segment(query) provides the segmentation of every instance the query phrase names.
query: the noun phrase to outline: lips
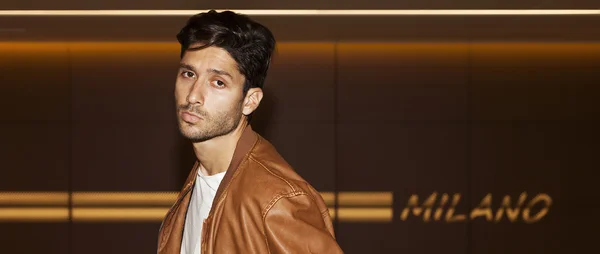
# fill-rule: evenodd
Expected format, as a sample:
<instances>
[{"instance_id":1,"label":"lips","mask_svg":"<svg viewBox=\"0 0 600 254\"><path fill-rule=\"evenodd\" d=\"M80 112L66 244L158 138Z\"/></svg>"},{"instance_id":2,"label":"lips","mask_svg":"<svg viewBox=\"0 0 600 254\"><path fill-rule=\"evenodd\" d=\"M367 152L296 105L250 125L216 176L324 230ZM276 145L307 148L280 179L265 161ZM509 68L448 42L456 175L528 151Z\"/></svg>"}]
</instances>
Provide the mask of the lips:
<instances>
[{"instance_id":1,"label":"lips","mask_svg":"<svg viewBox=\"0 0 600 254\"><path fill-rule=\"evenodd\" d=\"M202 118L199 116L192 113L183 111L181 114L181 118L186 122L191 123L195 123L201 120Z\"/></svg>"}]
</instances>

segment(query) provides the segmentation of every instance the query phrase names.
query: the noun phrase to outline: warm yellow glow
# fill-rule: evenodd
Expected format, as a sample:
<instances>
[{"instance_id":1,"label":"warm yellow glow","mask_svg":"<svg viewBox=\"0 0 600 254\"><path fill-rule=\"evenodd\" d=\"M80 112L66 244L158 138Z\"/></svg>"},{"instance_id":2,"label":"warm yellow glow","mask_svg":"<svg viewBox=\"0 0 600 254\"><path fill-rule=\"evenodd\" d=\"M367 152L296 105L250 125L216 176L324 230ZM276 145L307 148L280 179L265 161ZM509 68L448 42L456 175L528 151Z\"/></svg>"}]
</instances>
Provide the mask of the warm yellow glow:
<instances>
[{"instance_id":1,"label":"warm yellow glow","mask_svg":"<svg viewBox=\"0 0 600 254\"><path fill-rule=\"evenodd\" d=\"M339 216L337 219L342 222L391 222L393 217L393 208L340 208L336 210ZM329 213L332 219L336 219L336 211L330 208Z\"/></svg>"},{"instance_id":2,"label":"warm yellow glow","mask_svg":"<svg viewBox=\"0 0 600 254\"><path fill-rule=\"evenodd\" d=\"M74 222L98 222L102 221L107 222L113 221L130 222L160 222L163 218L170 208L143 207L139 208L72 208L72 218ZM0 221L23 222L39 222L43 221L56 222L66 222L69 218L69 208L14 208L0 208ZM339 221L346 222L391 222L393 217L393 212L392 208L338 208ZM334 209L329 209L330 215L335 220L336 214Z\"/></svg>"},{"instance_id":3,"label":"warm yellow glow","mask_svg":"<svg viewBox=\"0 0 600 254\"><path fill-rule=\"evenodd\" d=\"M175 202L179 192L74 192L72 201L75 206L84 205L161 205L170 206Z\"/></svg>"},{"instance_id":4,"label":"warm yellow glow","mask_svg":"<svg viewBox=\"0 0 600 254\"><path fill-rule=\"evenodd\" d=\"M322 192L320 193L324 201L327 206L334 206L335 204L335 194L332 192Z\"/></svg>"},{"instance_id":5,"label":"warm yellow glow","mask_svg":"<svg viewBox=\"0 0 600 254\"><path fill-rule=\"evenodd\" d=\"M393 196L392 192L340 192L338 195L338 205L343 206L391 206L393 202Z\"/></svg>"},{"instance_id":6,"label":"warm yellow glow","mask_svg":"<svg viewBox=\"0 0 600 254\"><path fill-rule=\"evenodd\" d=\"M0 205L68 205L68 193L64 192L0 192Z\"/></svg>"},{"instance_id":7,"label":"warm yellow glow","mask_svg":"<svg viewBox=\"0 0 600 254\"><path fill-rule=\"evenodd\" d=\"M169 210L169 208L73 208L72 213L72 218L74 222L83 221L91 222L96 221L161 221Z\"/></svg>"},{"instance_id":8,"label":"warm yellow glow","mask_svg":"<svg viewBox=\"0 0 600 254\"><path fill-rule=\"evenodd\" d=\"M494 9L435 9L409 10L405 9L387 10L301 10L279 9L262 10L256 9L231 10L231 11L253 16L398 16L431 15L441 16L444 15L458 15L462 16L467 15L600 15L600 10L596 9ZM209 10L1 10L0 16L189 16Z\"/></svg>"},{"instance_id":9,"label":"warm yellow glow","mask_svg":"<svg viewBox=\"0 0 600 254\"><path fill-rule=\"evenodd\" d=\"M82 222L106 221L157 222L161 221L171 205L175 202L178 194L177 192L72 192L72 220ZM69 207L14 207L15 206L38 205L68 206L68 192L0 192L0 205L10 205L11 207L0 208L0 221L69 221ZM339 203L338 212L340 221L391 221L393 196L393 192L338 192ZM319 192L329 208L332 218L336 217L334 205L336 196L334 192ZM342 206L364 206L360 208L347 208Z\"/></svg>"},{"instance_id":10,"label":"warm yellow glow","mask_svg":"<svg viewBox=\"0 0 600 254\"><path fill-rule=\"evenodd\" d=\"M155 57L157 53L172 56L175 63L179 60L179 55L180 45L176 42L146 41L147 42L137 41L126 42L112 41L101 42L93 41L80 41L76 42L56 41L37 42L35 41L0 41L0 54L29 55L39 57L40 53L66 54L69 51L78 56L90 56L94 57L98 56L103 57L114 55L121 57L123 53L150 58ZM277 44L277 54L281 52L298 55L305 56L307 52L314 53L323 53L332 52L334 48L334 43L323 42L319 43L309 42L281 42Z\"/></svg>"},{"instance_id":11,"label":"warm yellow glow","mask_svg":"<svg viewBox=\"0 0 600 254\"><path fill-rule=\"evenodd\" d=\"M334 45L338 45L340 51L344 53L344 57L356 56L360 57L381 54L401 54L420 59L442 55L455 58L464 57L470 47L477 52L510 57L507 53L543 55L554 55L559 50L561 57L564 51L570 55L586 55L590 53L596 54L600 53L600 43L594 42L471 42L393 42L389 43L369 42L346 42L342 43L324 42L319 43L309 42L296 42L284 41L277 44L278 50L288 54L304 54L308 52L328 52L334 50ZM120 51L126 51L130 53L142 53L146 54L155 52L172 53L177 59L180 47L177 42L139 41L125 42L109 41L105 42L87 41L72 42L60 41L37 42L33 41L0 41L0 52L4 54L9 53L20 54L44 51L55 52L67 52L67 50L78 53L93 54L105 54Z\"/></svg>"},{"instance_id":12,"label":"warm yellow glow","mask_svg":"<svg viewBox=\"0 0 600 254\"><path fill-rule=\"evenodd\" d=\"M72 204L75 206L98 205L160 205L169 206L173 204L177 198L178 192L74 192L72 196ZM0 192L0 205L68 205L68 192ZM345 206L392 206L393 196L392 192L339 192L338 197L339 201L338 205ZM328 206L335 206L335 196L333 192L320 192L321 195Z\"/></svg>"},{"instance_id":13,"label":"warm yellow glow","mask_svg":"<svg viewBox=\"0 0 600 254\"><path fill-rule=\"evenodd\" d=\"M34 221L32 222L49 221L55 222L60 221L68 221L69 213L69 209L65 207L66 208L35 208L31 207L23 208L14 208L10 207L8 208L0 208L0 221L23 222L27 222Z\"/></svg>"}]
</instances>

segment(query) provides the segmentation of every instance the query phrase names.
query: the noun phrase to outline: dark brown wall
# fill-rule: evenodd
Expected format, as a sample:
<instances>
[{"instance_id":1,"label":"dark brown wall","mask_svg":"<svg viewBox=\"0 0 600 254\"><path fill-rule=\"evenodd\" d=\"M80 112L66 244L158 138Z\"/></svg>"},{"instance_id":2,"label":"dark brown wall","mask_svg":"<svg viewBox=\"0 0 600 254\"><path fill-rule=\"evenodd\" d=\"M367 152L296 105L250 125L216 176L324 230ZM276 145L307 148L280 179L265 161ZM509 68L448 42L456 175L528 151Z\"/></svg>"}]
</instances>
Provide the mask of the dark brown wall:
<instances>
[{"instance_id":1,"label":"dark brown wall","mask_svg":"<svg viewBox=\"0 0 600 254\"><path fill-rule=\"evenodd\" d=\"M566 253L592 246L591 235L582 232L596 223L593 201L598 198L592 173L597 168L600 83L600 45L595 27L600 21L597 17L489 17L467 18L456 17L348 18L262 18L280 38L278 53L267 81L265 99L253 121L256 129L275 144L284 157L320 191L388 191L394 194L392 222L336 222L338 241L347 253ZM188 143L177 135L172 96L179 47L171 38L182 18L155 19L157 32L148 34L131 28L146 23L134 18L113 31L109 25L116 20L81 18L77 26L74 18L1 18L27 28L25 32L5 34L0 45L0 162L0 191L178 191L194 159ZM6 253L154 253L159 222L61 223L30 223L0 222L0 241ZM466 214L489 193L493 195L493 208L497 208L505 194L515 199L524 191L531 197L544 192L554 199L547 216L535 223L501 221L496 223L480 218L467 222L426 221L414 216L403 222L399 216L412 193L423 199L434 192L462 194L457 210ZM41 24L63 24L53 31L41 31ZM322 23L313 33L301 24ZM84 24L95 25L99 30L81 30ZM287 32L282 22L299 28ZM358 23L350 27L346 21Z\"/></svg>"}]
</instances>

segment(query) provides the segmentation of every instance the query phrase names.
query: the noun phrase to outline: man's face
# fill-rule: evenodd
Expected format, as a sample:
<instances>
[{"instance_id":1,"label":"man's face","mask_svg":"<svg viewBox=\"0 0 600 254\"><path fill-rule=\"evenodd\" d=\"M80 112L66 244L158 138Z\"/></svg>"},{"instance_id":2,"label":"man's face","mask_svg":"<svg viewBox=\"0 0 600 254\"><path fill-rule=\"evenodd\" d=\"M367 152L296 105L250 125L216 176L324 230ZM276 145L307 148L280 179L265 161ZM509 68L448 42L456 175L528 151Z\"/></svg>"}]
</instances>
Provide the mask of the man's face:
<instances>
[{"instance_id":1,"label":"man's face","mask_svg":"<svg viewBox=\"0 0 600 254\"><path fill-rule=\"evenodd\" d=\"M230 133L238 126L243 116L242 109L244 100L243 89L245 78L238 70L236 61L223 49L216 47L209 47L199 50L187 51L181 60L175 87L175 96L179 128L182 135L194 142L201 142Z\"/></svg>"}]
</instances>

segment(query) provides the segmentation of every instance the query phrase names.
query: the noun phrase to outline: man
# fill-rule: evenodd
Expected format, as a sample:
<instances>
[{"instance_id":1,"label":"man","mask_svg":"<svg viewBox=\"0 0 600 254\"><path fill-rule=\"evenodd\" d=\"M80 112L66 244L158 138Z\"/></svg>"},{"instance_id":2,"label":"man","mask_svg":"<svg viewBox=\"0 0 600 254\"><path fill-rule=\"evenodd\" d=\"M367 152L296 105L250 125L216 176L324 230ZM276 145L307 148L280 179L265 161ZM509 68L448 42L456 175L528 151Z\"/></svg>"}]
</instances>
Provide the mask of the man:
<instances>
[{"instance_id":1,"label":"man","mask_svg":"<svg viewBox=\"0 0 600 254\"><path fill-rule=\"evenodd\" d=\"M259 105L263 96L262 88L276 41L268 29L245 16L229 12L211 12L194 15L176 37L181 45L181 60L175 87L178 122L181 134L191 140L197 160L176 202L166 216L160 228L158 254L201 253L342 253L335 239L327 207L318 192L292 169L269 142L253 131L249 123L251 115Z\"/></svg>"}]
</instances>

